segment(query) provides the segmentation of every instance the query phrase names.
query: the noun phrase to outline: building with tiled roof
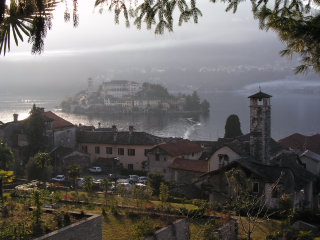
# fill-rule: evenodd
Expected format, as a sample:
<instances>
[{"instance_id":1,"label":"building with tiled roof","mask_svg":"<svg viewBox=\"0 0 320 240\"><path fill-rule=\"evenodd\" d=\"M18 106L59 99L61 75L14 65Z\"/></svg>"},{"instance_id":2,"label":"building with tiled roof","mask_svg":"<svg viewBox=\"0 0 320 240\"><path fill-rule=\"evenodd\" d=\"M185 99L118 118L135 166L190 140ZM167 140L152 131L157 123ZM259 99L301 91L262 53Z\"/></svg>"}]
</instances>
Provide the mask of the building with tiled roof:
<instances>
[{"instance_id":1,"label":"building with tiled roof","mask_svg":"<svg viewBox=\"0 0 320 240\"><path fill-rule=\"evenodd\" d=\"M173 180L178 184L190 184L198 177L203 174L208 172L208 162L205 160L194 160L179 158L177 158L173 160L173 161L168 167L169 172L170 170L171 176L171 180Z\"/></svg>"},{"instance_id":2,"label":"building with tiled roof","mask_svg":"<svg viewBox=\"0 0 320 240\"><path fill-rule=\"evenodd\" d=\"M195 172L204 173L208 172L208 165L207 161L203 160L196 160L198 161L193 160L180 158L176 158L169 166L169 168L174 169L178 169L182 170Z\"/></svg>"},{"instance_id":3,"label":"building with tiled roof","mask_svg":"<svg viewBox=\"0 0 320 240\"><path fill-rule=\"evenodd\" d=\"M278 141L283 147L287 149L298 150L302 152L306 151L304 150L309 150L315 153L320 154L320 134L316 134L311 136L307 136L297 133L295 133L287 137L283 138Z\"/></svg>"},{"instance_id":4,"label":"building with tiled roof","mask_svg":"<svg viewBox=\"0 0 320 240\"><path fill-rule=\"evenodd\" d=\"M320 155L309 150L307 150L300 154L300 159L302 163L308 171L309 171L316 175L320 175Z\"/></svg>"},{"instance_id":5,"label":"building with tiled roof","mask_svg":"<svg viewBox=\"0 0 320 240\"><path fill-rule=\"evenodd\" d=\"M189 155L195 153L202 152L203 150L200 145L199 145L196 143L186 139L182 139L180 140L174 141L167 143L161 144L156 147L157 148L161 149L161 150L166 152L168 155L172 156L176 156Z\"/></svg>"},{"instance_id":6,"label":"building with tiled roof","mask_svg":"<svg viewBox=\"0 0 320 240\"><path fill-rule=\"evenodd\" d=\"M285 150L283 146L294 148L301 148L303 144L313 146L317 136L313 136L313 142L309 141L300 135L295 134L287 139L283 139L278 142L274 141L271 137L271 107L270 100L271 96L260 91L250 96L250 133L245 135L230 139L226 138L220 139L213 146L214 151L212 155L209 159L209 172L199 177L195 184L208 193L210 201L224 202L230 198L228 187L228 181L226 177L226 172L232 169L237 169L248 179L252 182L252 189L248 190L264 197L268 207L277 207L281 194L286 193L290 195L296 208L307 208L318 207L318 200L313 192L313 185L316 178L313 173L305 169L306 166L296 152ZM281 179L276 189L272 186L279 179Z\"/></svg>"},{"instance_id":7,"label":"building with tiled roof","mask_svg":"<svg viewBox=\"0 0 320 240\"><path fill-rule=\"evenodd\" d=\"M45 111L47 112L43 112L43 116L52 122L53 134L54 147L62 146L62 147L75 149L76 145L76 126L74 125L70 122L62 118L54 113L50 111Z\"/></svg>"},{"instance_id":8,"label":"building with tiled roof","mask_svg":"<svg viewBox=\"0 0 320 240\"><path fill-rule=\"evenodd\" d=\"M180 164L174 164L176 159L187 159L191 161L200 161L202 165L203 161L199 160L203 152L203 148L196 143L185 139L179 139L166 143L160 144L152 148L148 153L148 167L150 172L158 172L164 175L165 180L175 180L175 177L173 169L177 170L176 166L183 166L181 161L177 160ZM169 166L174 167L176 168L169 168ZM180 170L186 170L185 168Z\"/></svg>"},{"instance_id":9,"label":"building with tiled roof","mask_svg":"<svg viewBox=\"0 0 320 240\"><path fill-rule=\"evenodd\" d=\"M132 170L142 170L145 168L147 160L147 152L156 145L173 140L170 138L164 138L152 135L145 132L135 132L133 126L129 126L129 131L119 131L114 125L112 130L104 131L100 131L100 129L96 129L95 131L79 131L77 136L78 148L81 151L90 154L91 162L93 162L99 159L117 158L122 167Z\"/></svg>"},{"instance_id":10,"label":"building with tiled roof","mask_svg":"<svg viewBox=\"0 0 320 240\"><path fill-rule=\"evenodd\" d=\"M58 129L71 127L75 126L72 123L60 117L54 113L50 111L46 111L48 112L44 112L43 115L44 116L53 120L53 127L54 129Z\"/></svg>"}]
</instances>

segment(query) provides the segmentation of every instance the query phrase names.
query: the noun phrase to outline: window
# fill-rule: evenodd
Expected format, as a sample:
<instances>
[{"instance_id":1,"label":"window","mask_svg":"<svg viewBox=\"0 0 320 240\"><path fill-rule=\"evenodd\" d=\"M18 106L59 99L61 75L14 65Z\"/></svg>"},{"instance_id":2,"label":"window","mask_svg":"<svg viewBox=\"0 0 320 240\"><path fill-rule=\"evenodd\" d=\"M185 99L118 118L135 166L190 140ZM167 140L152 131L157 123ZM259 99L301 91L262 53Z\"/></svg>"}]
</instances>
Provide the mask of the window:
<instances>
[{"instance_id":1,"label":"window","mask_svg":"<svg viewBox=\"0 0 320 240\"><path fill-rule=\"evenodd\" d=\"M135 149L128 149L128 156L135 156Z\"/></svg>"},{"instance_id":2,"label":"window","mask_svg":"<svg viewBox=\"0 0 320 240\"><path fill-rule=\"evenodd\" d=\"M100 153L100 148L101 147L97 146L95 148L95 153L98 154Z\"/></svg>"},{"instance_id":3,"label":"window","mask_svg":"<svg viewBox=\"0 0 320 240\"><path fill-rule=\"evenodd\" d=\"M255 193L259 193L259 182L253 182L252 185L252 192Z\"/></svg>"},{"instance_id":4,"label":"window","mask_svg":"<svg viewBox=\"0 0 320 240\"><path fill-rule=\"evenodd\" d=\"M133 164L128 164L128 168L129 170L133 170Z\"/></svg>"},{"instance_id":5,"label":"window","mask_svg":"<svg viewBox=\"0 0 320 240\"><path fill-rule=\"evenodd\" d=\"M144 149L144 156L147 156L149 149Z\"/></svg>"},{"instance_id":6,"label":"window","mask_svg":"<svg viewBox=\"0 0 320 240\"><path fill-rule=\"evenodd\" d=\"M106 147L106 154L112 154L112 147Z\"/></svg>"},{"instance_id":7,"label":"window","mask_svg":"<svg viewBox=\"0 0 320 240\"><path fill-rule=\"evenodd\" d=\"M165 162L167 160L165 156L163 159Z\"/></svg>"},{"instance_id":8,"label":"window","mask_svg":"<svg viewBox=\"0 0 320 240\"><path fill-rule=\"evenodd\" d=\"M89 152L88 151L88 147L89 146L86 145L82 146L82 151L85 153Z\"/></svg>"},{"instance_id":9,"label":"window","mask_svg":"<svg viewBox=\"0 0 320 240\"><path fill-rule=\"evenodd\" d=\"M124 148L118 148L118 155L124 155Z\"/></svg>"},{"instance_id":10,"label":"window","mask_svg":"<svg viewBox=\"0 0 320 240\"><path fill-rule=\"evenodd\" d=\"M160 155L161 154L157 153L155 155L155 160L158 161L160 160Z\"/></svg>"},{"instance_id":11,"label":"window","mask_svg":"<svg viewBox=\"0 0 320 240\"><path fill-rule=\"evenodd\" d=\"M228 164L229 162L229 156L226 154L218 154L219 162L219 168L221 168Z\"/></svg>"}]
</instances>

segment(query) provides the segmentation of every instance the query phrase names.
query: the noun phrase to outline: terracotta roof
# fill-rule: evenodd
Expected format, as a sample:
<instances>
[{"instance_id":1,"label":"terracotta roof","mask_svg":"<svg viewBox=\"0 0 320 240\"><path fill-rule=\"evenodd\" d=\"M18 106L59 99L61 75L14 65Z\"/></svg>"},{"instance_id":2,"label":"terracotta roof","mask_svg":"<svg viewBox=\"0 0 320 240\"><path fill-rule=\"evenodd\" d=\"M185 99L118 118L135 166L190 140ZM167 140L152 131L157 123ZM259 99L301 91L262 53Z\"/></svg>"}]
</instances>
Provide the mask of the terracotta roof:
<instances>
[{"instance_id":1,"label":"terracotta roof","mask_svg":"<svg viewBox=\"0 0 320 240\"><path fill-rule=\"evenodd\" d=\"M154 148L159 148L163 150L172 156L180 156L184 154L190 154L200 152L204 150L199 145L195 143L185 139L183 139L174 141L168 143L160 144Z\"/></svg>"},{"instance_id":2,"label":"terracotta roof","mask_svg":"<svg viewBox=\"0 0 320 240\"><path fill-rule=\"evenodd\" d=\"M53 119L53 127L54 129L68 127L74 126L73 124L64 119L60 117L54 113L50 111L46 112L44 112L43 115L48 118Z\"/></svg>"},{"instance_id":3,"label":"terracotta roof","mask_svg":"<svg viewBox=\"0 0 320 240\"><path fill-rule=\"evenodd\" d=\"M248 97L249 98L256 98L257 99L268 98L273 97L271 95L264 93L260 91L259 92Z\"/></svg>"},{"instance_id":4,"label":"terracotta roof","mask_svg":"<svg viewBox=\"0 0 320 240\"><path fill-rule=\"evenodd\" d=\"M301 151L310 150L315 153L320 154L320 134L316 134L311 136L306 136L301 134L295 133L278 141L282 146L288 149L297 149Z\"/></svg>"},{"instance_id":5,"label":"terracotta roof","mask_svg":"<svg viewBox=\"0 0 320 240\"><path fill-rule=\"evenodd\" d=\"M208 172L208 162L203 160L193 160L178 158L176 158L169 166L169 168L183 170L197 172L205 173Z\"/></svg>"}]
</instances>

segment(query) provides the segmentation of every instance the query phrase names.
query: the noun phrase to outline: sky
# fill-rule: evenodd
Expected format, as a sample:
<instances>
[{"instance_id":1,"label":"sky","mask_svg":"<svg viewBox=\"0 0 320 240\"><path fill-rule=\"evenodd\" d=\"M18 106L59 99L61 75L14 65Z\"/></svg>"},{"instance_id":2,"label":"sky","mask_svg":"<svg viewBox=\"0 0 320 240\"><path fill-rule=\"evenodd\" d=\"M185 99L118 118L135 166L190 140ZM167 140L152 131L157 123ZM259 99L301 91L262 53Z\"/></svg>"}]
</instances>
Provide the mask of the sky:
<instances>
[{"instance_id":1,"label":"sky","mask_svg":"<svg viewBox=\"0 0 320 240\"><path fill-rule=\"evenodd\" d=\"M125 27L123 18L120 18L120 24L115 25L113 12L105 11L100 15L98 8L94 9L94 1L84 1L80 0L78 5L79 17L79 25L76 29L72 25L72 2L66 2L71 14L71 22L64 22L63 14L66 8L65 3L60 4L56 9L52 23L52 29L48 31L43 53L39 55L31 55L31 45L26 41L18 47L12 47L11 52L0 58L0 67L2 88L0 94L23 94L67 96L86 87L87 79L92 77L96 86L103 81L118 79L125 79L141 82L146 81L160 83L173 89L183 89L187 91L244 90L253 84L257 89L259 85L272 81L277 84L281 79L301 83L301 77L293 76L293 68L298 65L297 58L290 60L279 56L279 51L285 47L273 31L263 31L258 28L258 21L253 19L249 2L242 3L235 14L224 11L227 5L220 3L213 4L208 1L197 1L198 7L203 14L196 25L191 21L179 27L175 16L174 31L159 35L154 34L154 30L146 30L144 24L139 31L132 23L130 28ZM315 82L318 76L312 73L302 78L304 82Z\"/></svg>"}]
</instances>

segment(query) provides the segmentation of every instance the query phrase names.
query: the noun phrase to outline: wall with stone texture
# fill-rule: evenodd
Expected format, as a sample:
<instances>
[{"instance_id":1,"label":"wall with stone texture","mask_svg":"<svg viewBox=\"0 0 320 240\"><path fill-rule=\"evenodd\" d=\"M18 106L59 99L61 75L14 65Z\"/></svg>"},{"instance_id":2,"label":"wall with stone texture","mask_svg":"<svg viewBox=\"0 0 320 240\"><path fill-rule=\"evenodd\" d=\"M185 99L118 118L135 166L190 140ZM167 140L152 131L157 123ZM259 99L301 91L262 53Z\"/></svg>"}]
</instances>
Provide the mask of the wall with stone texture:
<instances>
[{"instance_id":1,"label":"wall with stone texture","mask_svg":"<svg viewBox=\"0 0 320 240\"><path fill-rule=\"evenodd\" d=\"M84 220L75 223L63 228L50 233L38 238L34 239L35 240L90 240L102 240L102 223L101 216L99 215L93 215L88 218Z\"/></svg>"},{"instance_id":2,"label":"wall with stone texture","mask_svg":"<svg viewBox=\"0 0 320 240\"><path fill-rule=\"evenodd\" d=\"M159 230L155 232L153 236L148 237L144 240L189 240L189 228L186 217L185 219L180 219L176 221L172 224Z\"/></svg>"},{"instance_id":3,"label":"wall with stone texture","mask_svg":"<svg viewBox=\"0 0 320 240\"><path fill-rule=\"evenodd\" d=\"M236 219L232 219L220 228L218 230L218 234L217 232L218 238L218 239L225 240L237 240L238 232L238 224Z\"/></svg>"}]
</instances>

